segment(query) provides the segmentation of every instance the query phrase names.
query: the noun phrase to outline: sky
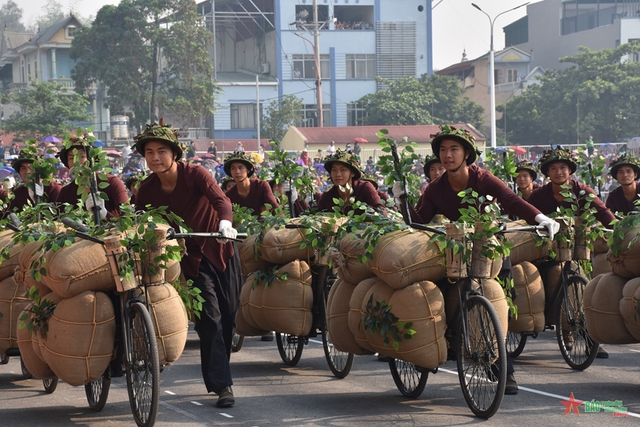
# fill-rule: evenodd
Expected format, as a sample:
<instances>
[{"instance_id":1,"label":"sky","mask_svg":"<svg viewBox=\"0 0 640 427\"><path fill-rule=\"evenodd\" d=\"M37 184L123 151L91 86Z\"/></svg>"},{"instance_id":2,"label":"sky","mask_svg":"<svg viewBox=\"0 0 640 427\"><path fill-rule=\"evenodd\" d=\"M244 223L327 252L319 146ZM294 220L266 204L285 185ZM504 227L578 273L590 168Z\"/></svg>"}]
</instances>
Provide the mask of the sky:
<instances>
[{"instance_id":1,"label":"sky","mask_svg":"<svg viewBox=\"0 0 640 427\"><path fill-rule=\"evenodd\" d=\"M459 62L465 49L468 59L474 59L488 52L490 44L490 27L489 18L473 7L470 3L474 2L493 18L502 12L523 4L527 0L432 0L434 5L433 14L433 53L434 71ZM120 0L55 0L62 5L65 12L72 8L85 17L94 16L101 7L107 4L118 4ZM504 35L502 28L520 18L526 14L526 6L504 14L497 18L494 25L494 47L496 51L504 48ZM37 16L44 14L43 7L47 4L47 0L14 0L24 11L23 19L26 25L32 24ZM393 0L401 4L403 0ZM1 5L7 0L0 0ZM532 0L533 4L540 0Z\"/></svg>"}]
</instances>

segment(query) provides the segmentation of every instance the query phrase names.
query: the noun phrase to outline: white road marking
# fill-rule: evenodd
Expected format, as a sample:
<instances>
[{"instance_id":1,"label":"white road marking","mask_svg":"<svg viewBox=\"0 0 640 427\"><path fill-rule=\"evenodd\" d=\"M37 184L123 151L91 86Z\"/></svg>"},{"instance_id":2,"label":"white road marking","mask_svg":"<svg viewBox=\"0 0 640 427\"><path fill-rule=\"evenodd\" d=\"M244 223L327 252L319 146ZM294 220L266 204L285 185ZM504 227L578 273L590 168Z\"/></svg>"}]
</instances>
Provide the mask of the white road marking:
<instances>
[{"instance_id":1,"label":"white road marking","mask_svg":"<svg viewBox=\"0 0 640 427\"><path fill-rule=\"evenodd\" d=\"M323 343L324 342L313 339L309 339L309 342L313 342L318 344L323 345Z\"/></svg>"},{"instance_id":2,"label":"white road marking","mask_svg":"<svg viewBox=\"0 0 640 427\"><path fill-rule=\"evenodd\" d=\"M220 413L220 415L221 415L228 418L235 418L231 415L226 413Z\"/></svg>"},{"instance_id":3,"label":"white road marking","mask_svg":"<svg viewBox=\"0 0 640 427\"><path fill-rule=\"evenodd\" d=\"M203 406L203 404L199 402L195 401L191 401L190 403L191 403L198 406Z\"/></svg>"},{"instance_id":4,"label":"white road marking","mask_svg":"<svg viewBox=\"0 0 640 427\"><path fill-rule=\"evenodd\" d=\"M172 395L175 395L175 393L171 391L167 390L165 390L165 393Z\"/></svg>"},{"instance_id":5,"label":"white road marking","mask_svg":"<svg viewBox=\"0 0 640 427\"><path fill-rule=\"evenodd\" d=\"M165 402L159 402L159 404L180 414L200 423L207 424L207 421L198 417L197 416L179 408L174 405L169 404ZM201 403L195 402L192 401L191 403L202 405Z\"/></svg>"}]
</instances>

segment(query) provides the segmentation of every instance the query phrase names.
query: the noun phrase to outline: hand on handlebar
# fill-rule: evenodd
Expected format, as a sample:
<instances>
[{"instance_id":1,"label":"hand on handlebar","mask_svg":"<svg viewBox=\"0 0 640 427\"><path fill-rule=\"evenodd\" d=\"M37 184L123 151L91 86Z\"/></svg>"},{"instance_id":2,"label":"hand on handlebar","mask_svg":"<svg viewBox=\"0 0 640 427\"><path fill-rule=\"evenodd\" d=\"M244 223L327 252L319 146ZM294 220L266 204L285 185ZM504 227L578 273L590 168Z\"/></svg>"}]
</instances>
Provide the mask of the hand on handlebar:
<instances>
[{"instance_id":1,"label":"hand on handlebar","mask_svg":"<svg viewBox=\"0 0 640 427\"><path fill-rule=\"evenodd\" d=\"M559 230L559 224L554 220L548 217L543 214L538 214L535 218L536 222L537 222L542 226L546 227L550 240L553 240L554 236Z\"/></svg>"},{"instance_id":2,"label":"hand on handlebar","mask_svg":"<svg viewBox=\"0 0 640 427\"><path fill-rule=\"evenodd\" d=\"M90 212L94 212L94 209L99 209L100 210L99 214L101 219L105 219L107 215L107 211L105 207L105 201L99 197L96 198L95 204L93 198L90 194L85 203L86 209Z\"/></svg>"},{"instance_id":3,"label":"hand on handlebar","mask_svg":"<svg viewBox=\"0 0 640 427\"><path fill-rule=\"evenodd\" d=\"M228 239L235 239L237 236L237 230L233 228L232 223L227 220L221 220L219 226L218 232L225 238L223 239L217 239L218 242L223 244L228 242Z\"/></svg>"}]
</instances>

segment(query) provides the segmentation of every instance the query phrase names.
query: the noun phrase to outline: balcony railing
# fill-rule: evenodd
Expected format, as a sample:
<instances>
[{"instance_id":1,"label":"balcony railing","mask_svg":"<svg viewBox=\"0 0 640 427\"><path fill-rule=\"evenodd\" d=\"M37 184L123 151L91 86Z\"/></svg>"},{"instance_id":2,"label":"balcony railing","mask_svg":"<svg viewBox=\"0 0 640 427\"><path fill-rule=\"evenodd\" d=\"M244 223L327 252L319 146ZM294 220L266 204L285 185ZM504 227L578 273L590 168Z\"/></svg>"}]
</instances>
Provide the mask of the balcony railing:
<instances>
[{"instance_id":1,"label":"balcony railing","mask_svg":"<svg viewBox=\"0 0 640 427\"><path fill-rule=\"evenodd\" d=\"M58 84L63 88L67 89L72 90L75 88L75 83L73 79L69 78L54 78L56 79L51 79L49 80Z\"/></svg>"}]
</instances>

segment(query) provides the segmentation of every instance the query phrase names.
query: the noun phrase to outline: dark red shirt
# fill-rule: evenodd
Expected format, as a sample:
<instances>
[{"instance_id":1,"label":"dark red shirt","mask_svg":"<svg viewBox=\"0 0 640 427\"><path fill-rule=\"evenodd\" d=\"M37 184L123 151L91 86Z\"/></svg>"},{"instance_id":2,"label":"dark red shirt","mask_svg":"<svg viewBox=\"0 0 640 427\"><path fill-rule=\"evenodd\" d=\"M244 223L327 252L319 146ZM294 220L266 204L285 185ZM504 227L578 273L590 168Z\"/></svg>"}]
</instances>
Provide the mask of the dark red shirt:
<instances>
[{"instance_id":1,"label":"dark red shirt","mask_svg":"<svg viewBox=\"0 0 640 427\"><path fill-rule=\"evenodd\" d=\"M14 197L9 206L9 211L20 210L27 204L28 200L31 200L28 193L28 187L25 185L20 185L12 189ZM44 193L41 200L46 203L50 201L55 202L62 187L61 185L52 180L51 184L43 187ZM32 199L31 204L35 203Z\"/></svg>"},{"instance_id":2,"label":"dark red shirt","mask_svg":"<svg viewBox=\"0 0 640 427\"><path fill-rule=\"evenodd\" d=\"M252 209L254 214L257 215L266 210L265 204L270 204L274 208L280 207L274 195L268 182L260 179L252 178L250 181L250 185L249 194L245 197L239 195L237 185L226 192L226 195L231 202L240 206Z\"/></svg>"},{"instance_id":3,"label":"dark red shirt","mask_svg":"<svg viewBox=\"0 0 640 427\"><path fill-rule=\"evenodd\" d=\"M635 196L633 200L629 201L625 198L622 187L618 187L610 192L607 198L606 202L606 206L610 211L615 212L628 213L637 210L634 201L640 199L640 196L637 192L637 186Z\"/></svg>"},{"instance_id":4,"label":"dark red shirt","mask_svg":"<svg viewBox=\"0 0 640 427\"><path fill-rule=\"evenodd\" d=\"M194 232L218 232L220 220L233 220L231 203L209 172L202 166L190 163L177 162L178 170L178 177L176 185L171 193L167 193L162 190L160 179L154 173L140 183L139 190L136 200L136 209L144 209L148 204L155 208L165 206L173 213L182 218L186 225ZM207 257L219 271L226 271L227 262L234 254L232 243L221 244L215 238L186 238L187 255L181 260L181 266L185 275L192 278L197 277L200 263L203 257ZM177 227L176 223L171 226Z\"/></svg>"},{"instance_id":5,"label":"dark red shirt","mask_svg":"<svg viewBox=\"0 0 640 427\"><path fill-rule=\"evenodd\" d=\"M491 195L509 214L518 216L531 224L535 224L535 217L541 212L521 198L502 181L494 176L488 171L480 168L475 165L469 165L469 180L467 186L483 196ZM412 208L412 221L428 224L436 214L442 214L451 221L457 221L461 215L459 209L464 207L461 203L462 199L451 186L448 179L448 172L446 172L428 185L418 204L419 208L417 212Z\"/></svg>"},{"instance_id":6,"label":"dark red shirt","mask_svg":"<svg viewBox=\"0 0 640 427\"><path fill-rule=\"evenodd\" d=\"M105 207L107 211L107 218L116 217L120 216L120 206L126 203L129 198L125 185L118 177L111 175L107 175L107 180L108 186L100 191L105 193L108 198L105 202ZM73 181L61 188L55 200L58 203L68 203L73 205L77 204L80 198L78 194L78 185ZM98 179L98 184L104 180Z\"/></svg>"},{"instance_id":7,"label":"dark red shirt","mask_svg":"<svg viewBox=\"0 0 640 427\"><path fill-rule=\"evenodd\" d=\"M553 183L549 183L534 191L527 201L540 210L543 214L547 215L556 212L558 207L562 206L566 208L571 208L571 202L558 202L553 195ZM595 217L604 225L608 227L615 218L611 212L597 196L590 205L596 209ZM567 184L571 185L573 193L578 197L584 197L579 195L580 191L584 190L588 194L595 194L594 190L588 186L573 180L569 180ZM585 203L583 198L579 204L582 209Z\"/></svg>"},{"instance_id":8,"label":"dark red shirt","mask_svg":"<svg viewBox=\"0 0 640 427\"><path fill-rule=\"evenodd\" d=\"M353 192L352 196L357 201L363 202L372 207L373 208L384 211L384 207L381 203L378 193L372 183L364 180L354 180L352 184ZM333 207L336 206L333 199L339 199L338 187L335 185L322 194L316 206L318 210L326 212L333 212Z\"/></svg>"}]
</instances>

